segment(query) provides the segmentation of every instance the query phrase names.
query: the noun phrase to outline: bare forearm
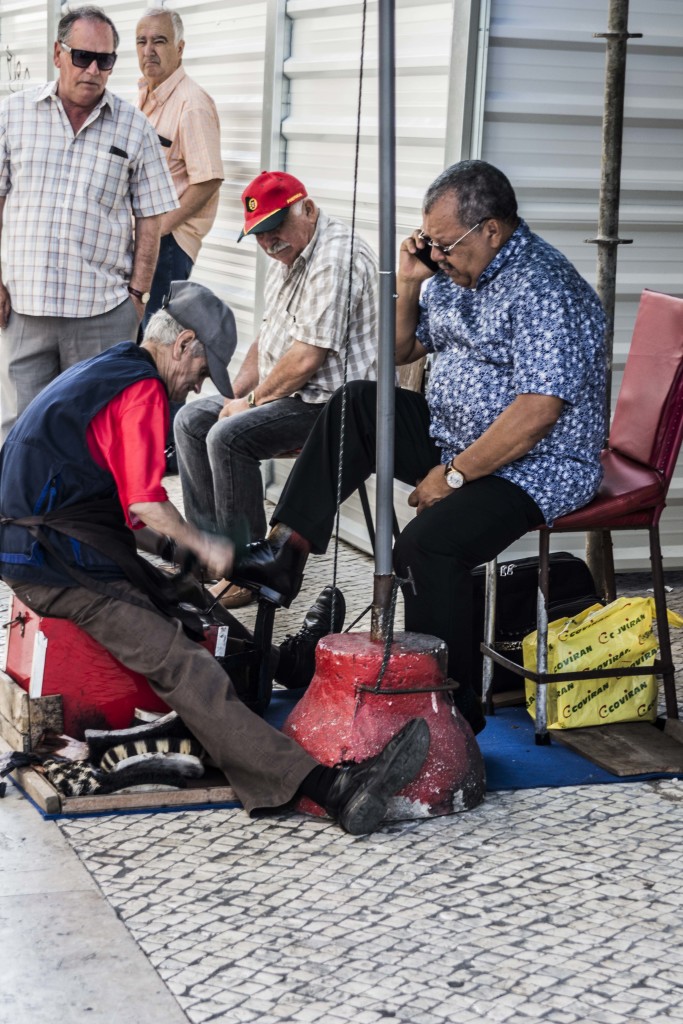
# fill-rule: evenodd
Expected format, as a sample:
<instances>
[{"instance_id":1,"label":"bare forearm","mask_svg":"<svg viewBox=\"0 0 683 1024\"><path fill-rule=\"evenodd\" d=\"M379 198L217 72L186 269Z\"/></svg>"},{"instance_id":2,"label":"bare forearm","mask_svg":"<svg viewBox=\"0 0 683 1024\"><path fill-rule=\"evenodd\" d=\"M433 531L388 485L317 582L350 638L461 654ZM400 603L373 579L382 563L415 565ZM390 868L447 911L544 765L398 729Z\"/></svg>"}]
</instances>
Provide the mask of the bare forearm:
<instances>
[{"instance_id":1,"label":"bare forearm","mask_svg":"<svg viewBox=\"0 0 683 1024\"><path fill-rule=\"evenodd\" d=\"M399 276L397 280L395 356L396 365L404 365L413 361L424 355L425 351L416 338L415 334L419 318L419 308L420 282L411 281Z\"/></svg>"},{"instance_id":2,"label":"bare forearm","mask_svg":"<svg viewBox=\"0 0 683 1024\"><path fill-rule=\"evenodd\" d=\"M562 400L549 396L528 394L519 396L501 413L490 427L471 445L453 458L453 466L462 473L468 483L488 475L528 453L552 428L560 414L563 406ZM452 492L445 478L443 467L439 465L429 471L408 498L408 503L420 512L449 496Z\"/></svg>"},{"instance_id":3,"label":"bare forearm","mask_svg":"<svg viewBox=\"0 0 683 1024\"><path fill-rule=\"evenodd\" d=\"M171 501L159 502L136 503L130 506L129 512L139 518L145 526L140 546L145 550L150 550L161 555L164 538L170 538L177 545L193 553L201 564L220 577L228 575L232 567L234 552L233 544L226 538L217 538L204 533L185 521ZM160 536L157 541L155 534Z\"/></svg>"},{"instance_id":4,"label":"bare forearm","mask_svg":"<svg viewBox=\"0 0 683 1024\"><path fill-rule=\"evenodd\" d=\"M249 392L255 388L258 383L258 339L256 339L250 347L245 357L238 373L233 383L233 391L236 398L246 397Z\"/></svg>"},{"instance_id":5,"label":"bare forearm","mask_svg":"<svg viewBox=\"0 0 683 1024\"><path fill-rule=\"evenodd\" d=\"M11 311L11 299L9 293L5 287L2 278L2 271L0 266L0 328L6 327ZM2 196L0 199L0 241L2 236L2 227L3 215L6 197Z\"/></svg>"},{"instance_id":6,"label":"bare forearm","mask_svg":"<svg viewBox=\"0 0 683 1024\"><path fill-rule=\"evenodd\" d=\"M135 219L135 235L133 265L130 282L131 286L144 293L150 289L158 258L162 215L159 216Z\"/></svg>"},{"instance_id":7,"label":"bare forearm","mask_svg":"<svg viewBox=\"0 0 683 1024\"><path fill-rule=\"evenodd\" d=\"M532 450L539 441L548 434L561 414L564 403L560 398L535 394L519 395L477 440L453 460L455 467L470 481L489 475L502 467L522 457Z\"/></svg>"},{"instance_id":8,"label":"bare forearm","mask_svg":"<svg viewBox=\"0 0 683 1024\"><path fill-rule=\"evenodd\" d=\"M254 394L257 405L268 403L277 399L290 396L306 384L325 360L328 354L327 350L300 342L294 342L292 346L278 362L264 380L260 382L254 390Z\"/></svg>"},{"instance_id":9,"label":"bare forearm","mask_svg":"<svg viewBox=\"0 0 683 1024\"><path fill-rule=\"evenodd\" d=\"M189 185L178 200L181 206L161 216L160 232L162 236L170 234L179 226L202 209L206 204L219 189L221 184L221 179L213 179L209 181Z\"/></svg>"}]
</instances>

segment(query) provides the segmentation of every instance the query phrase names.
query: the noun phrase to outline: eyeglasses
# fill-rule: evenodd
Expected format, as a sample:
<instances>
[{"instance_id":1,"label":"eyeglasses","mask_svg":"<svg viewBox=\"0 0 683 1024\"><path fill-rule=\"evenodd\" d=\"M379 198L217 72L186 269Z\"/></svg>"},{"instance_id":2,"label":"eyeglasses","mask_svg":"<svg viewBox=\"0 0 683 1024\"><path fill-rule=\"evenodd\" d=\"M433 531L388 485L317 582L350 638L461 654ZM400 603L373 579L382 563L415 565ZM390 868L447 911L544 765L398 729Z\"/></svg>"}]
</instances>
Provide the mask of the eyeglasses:
<instances>
[{"instance_id":1,"label":"eyeglasses","mask_svg":"<svg viewBox=\"0 0 683 1024\"><path fill-rule=\"evenodd\" d=\"M470 234L484 223L488 218L482 218L472 227L459 238L451 244L445 246L435 242L431 238L420 231L418 236L428 247L433 248L446 255L447 255Z\"/></svg>"},{"instance_id":2,"label":"eyeglasses","mask_svg":"<svg viewBox=\"0 0 683 1024\"><path fill-rule=\"evenodd\" d=\"M60 44L63 50L70 54L73 66L83 69L88 68L95 60L100 71L110 71L114 66L117 59L117 53L96 52L77 48L73 48L62 42Z\"/></svg>"}]
</instances>

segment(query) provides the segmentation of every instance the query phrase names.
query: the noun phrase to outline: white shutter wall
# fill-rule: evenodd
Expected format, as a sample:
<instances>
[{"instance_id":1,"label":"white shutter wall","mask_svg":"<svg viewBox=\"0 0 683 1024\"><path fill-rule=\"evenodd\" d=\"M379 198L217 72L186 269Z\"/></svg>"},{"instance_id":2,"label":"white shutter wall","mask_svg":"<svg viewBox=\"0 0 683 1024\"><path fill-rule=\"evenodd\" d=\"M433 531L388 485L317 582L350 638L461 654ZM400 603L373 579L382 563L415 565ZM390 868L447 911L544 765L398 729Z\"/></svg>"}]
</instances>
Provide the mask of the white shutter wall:
<instances>
[{"instance_id":1,"label":"white shutter wall","mask_svg":"<svg viewBox=\"0 0 683 1024\"><path fill-rule=\"evenodd\" d=\"M351 223L362 18L362 4L357 0L287 0L287 14L291 22L291 50L283 70L288 83L289 105L282 127L285 142L286 170L302 178L311 194L327 213ZM397 244L420 223L421 199L427 185L444 167L449 86L452 4L438 0L406 1L396 3L396 130ZM377 2L368 3L356 221L358 233L378 250L378 60ZM345 504L341 525L341 537L369 551L369 544L358 497L354 496ZM292 465L290 461L274 461L267 496L276 499ZM407 487L396 485L396 509L400 521L413 516L406 503ZM374 509L373 480L367 489Z\"/></svg>"},{"instance_id":2,"label":"white shutter wall","mask_svg":"<svg viewBox=\"0 0 683 1024\"><path fill-rule=\"evenodd\" d=\"M47 39L48 5L45 0L6 0L0 4L0 99L12 92L22 88L41 83L52 77L52 47L48 48Z\"/></svg>"},{"instance_id":3,"label":"white shutter wall","mask_svg":"<svg viewBox=\"0 0 683 1024\"><path fill-rule=\"evenodd\" d=\"M253 339L255 256L253 251L235 242L240 230L240 196L245 186L259 171L264 68L266 0L186 0L169 4L183 19L185 34L183 65L190 76L206 89L216 103L221 124L221 141L225 178L221 189L218 215L212 229L204 240L192 278L209 287L232 307L236 317L239 343L235 366ZM131 102L136 102L137 85L140 75L135 47L135 28L144 8L154 5L144 0L105 0L103 7L116 25L121 37L118 62L110 80L110 89Z\"/></svg>"},{"instance_id":4,"label":"white shutter wall","mask_svg":"<svg viewBox=\"0 0 683 1024\"><path fill-rule=\"evenodd\" d=\"M565 253L591 283L595 286L596 246L583 241L597 234L606 41L591 36L607 30L608 0L554 0L549 4L530 0L491 0L491 11L481 155L505 171L515 186L522 214L532 228ZM669 0L630 0L629 32L643 32L643 38L628 41L619 237L634 239L632 244L619 246L612 397L616 401L640 294L643 288L683 295L683 112L683 5ZM668 567L683 566L683 462L669 494L669 505L661 523L663 551ZM647 537L641 532L615 534L615 565L620 569L649 568ZM536 552L535 538L531 534L509 549L515 557ZM554 545L582 553L582 536L557 537Z\"/></svg>"}]
</instances>

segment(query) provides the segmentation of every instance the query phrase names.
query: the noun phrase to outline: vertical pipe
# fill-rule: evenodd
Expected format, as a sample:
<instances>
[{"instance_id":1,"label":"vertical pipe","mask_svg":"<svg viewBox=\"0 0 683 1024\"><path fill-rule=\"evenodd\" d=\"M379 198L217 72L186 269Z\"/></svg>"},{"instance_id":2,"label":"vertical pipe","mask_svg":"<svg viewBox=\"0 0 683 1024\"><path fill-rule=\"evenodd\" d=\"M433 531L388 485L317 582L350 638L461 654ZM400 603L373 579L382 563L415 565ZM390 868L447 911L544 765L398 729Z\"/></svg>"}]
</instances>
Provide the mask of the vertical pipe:
<instances>
[{"instance_id":1,"label":"vertical pipe","mask_svg":"<svg viewBox=\"0 0 683 1024\"><path fill-rule=\"evenodd\" d=\"M631 241L618 238L622 154L623 120L627 46L629 38L639 37L641 33L629 34L628 29L629 0L609 0L607 33L596 33L594 37L606 39L606 54L601 170L597 239L590 240L598 245L596 287L606 315L606 344L608 363L606 406L606 416L608 425L611 417L611 382L613 358L614 320L616 297L616 275L618 245ZM589 533L586 539L586 551L587 561L597 586L606 600L613 600L616 594L611 539L608 531L597 530Z\"/></svg>"},{"instance_id":2,"label":"vertical pipe","mask_svg":"<svg viewBox=\"0 0 683 1024\"><path fill-rule=\"evenodd\" d=\"M601 299L607 319L606 344L610 371L612 366L616 293L617 246L628 241L619 238L620 179L622 160L623 120L627 47L628 39L641 34L628 34L629 0L610 0L607 32L601 35L606 39L606 55L600 191L599 195L597 273L596 289ZM611 408L611 381L608 375L607 413L609 418Z\"/></svg>"},{"instance_id":3,"label":"vertical pipe","mask_svg":"<svg viewBox=\"0 0 683 1024\"><path fill-rule=\"evenodd\" d=\"M396 283L395 258L395 169L394 0L379 0L379 227L379 315L376 473L377 477L376 506L375 579L372 610L371 637L376 640L386 640L390 625L388 621L388 597L392 590L385 585L392 572L392 534L394 443L395 305Z\"/></svg>"}]
</instances>

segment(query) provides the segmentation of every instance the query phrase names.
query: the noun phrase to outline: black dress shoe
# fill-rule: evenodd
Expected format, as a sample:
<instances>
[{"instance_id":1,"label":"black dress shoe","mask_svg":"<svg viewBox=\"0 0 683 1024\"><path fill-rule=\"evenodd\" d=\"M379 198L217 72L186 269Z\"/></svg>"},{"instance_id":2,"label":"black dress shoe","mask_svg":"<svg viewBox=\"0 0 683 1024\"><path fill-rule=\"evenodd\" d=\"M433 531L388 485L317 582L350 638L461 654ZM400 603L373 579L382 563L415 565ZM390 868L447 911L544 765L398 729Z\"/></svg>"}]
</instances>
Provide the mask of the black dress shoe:
<instances>
[{"instance_id":1,"label":"black dress shoe","mask_svg":"<svg viewBox=\"0 0 683 1024\"><path fill-rule=\"evenodd\" d=\"M474 734L479 734L486 727L486 718L481 700L470 685L465 683L458 683L449 678L448 683L453 683L454 687L451 693L454 705L471 727Z\"/></svg>"},{"instance_id":2,"label":"black dress shoe","mask_svg":"<svg viewBox=\"0 0 683 1024\"><path fill-rule=\"evenodd\" d=\"M301 628L296 634L286 636L280 647L280 658L275 676L276 680L287 688L292 689L308 687L315 670L315 649L319 640L331 632L341 632L344 622L346 609L343 595L337 587L326 586L307 613ZM334 603L334 623L332 620Z\"/></svg>"},{"instance_id":3,"label":"black dress shoe","mask_svg":"<svg viewBox=\"0 0 683 1024\"><path fill-rule=\"evenodd\" d=\"M380 753L372 758L354 765L340 774L331 787L325 806L326 811L337 820L343 829L353 835L363 835L375 831L382 822L390 799L412 781L420 771L427 757L431 737L425 719L417 718L412 720L391 739Z\"/></svg>"},{"instance_id":4,"label":"black dress shoe","mask_svg":"<svg viewBox=\"0 0 683 1024\"><path fill-rule=\"evenodd\" d=\"M266 539L250 543L237 553L230 577L232 584L255 591L258 595L279 606L288 607L299 592L303 578L303 570L309 553L297 545L291 538L291 532L283 531Z\"/></svg>"}]
</instances>

